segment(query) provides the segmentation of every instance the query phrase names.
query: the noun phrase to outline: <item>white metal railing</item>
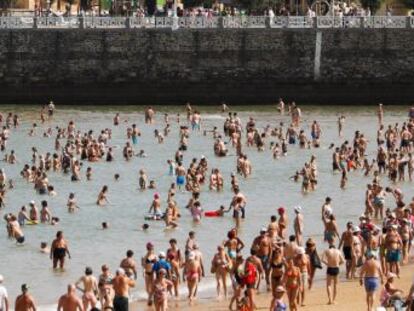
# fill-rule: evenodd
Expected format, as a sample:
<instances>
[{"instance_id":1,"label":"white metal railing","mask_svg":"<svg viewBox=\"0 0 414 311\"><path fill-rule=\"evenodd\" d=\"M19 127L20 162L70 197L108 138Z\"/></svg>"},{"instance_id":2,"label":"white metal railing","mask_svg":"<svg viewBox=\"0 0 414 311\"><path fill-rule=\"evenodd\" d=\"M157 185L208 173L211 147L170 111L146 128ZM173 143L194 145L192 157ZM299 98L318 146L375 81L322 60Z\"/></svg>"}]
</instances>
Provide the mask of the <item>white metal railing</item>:
<instances>
[{"instance_id":1,"label":"white metal railing","mask_svg":"<svg viewBox=\"0 0 414 311\"><path fill-rule=\"evenodd\" d=\"M178 21L178 27L181 28L218 28L219 26L219 18L217 17L182 17L177 19Z\"/></svg>"},{"instance_id":2,"label":"white metal railing","mask_svg":"<svg viewBox=\"0 0 414 311\"><path fill-rule=\"evenodd\" d=\"M155 22L154 17L131 17L130 19L129 17L130 28L152 28L155 26Z\"/></svg>"},{"instance_id":3,"label":"white metal railing","mask_svg":"<svg viewBox=\"0 0 414 311\"><path fill-rule=\"evenodd\" d=\"M99 28L153 28L182 29L197 29L220 28L246 29L253 28L286 28L297 29L316 28L320 29L339 28L357 28L378 29L376 28L401 29L405 28L414 29L414 17L400 16L382 16L360 17L352 16L342 17L322 16L314 18L303 16L277 16L272 18L261 16L191 17L94 17L90 16L82 17L58 17L54 16L46 17L6 16L8 17L0 17L0 29L46 28L86 28L90 29Z\"/></svg>"},{"instance_id":4,"label":"white metal railing","mask_svg":"<svg viewBox=\"0 0 414 311\"><path fill-rule=\"evenodd\" d=\"M126 18L120 17L84 17L83 19L84 27L87 28L126 28Z\"/></svg>"},{"instance_id":5,"label":"white metal railing","mask_svg":"<svg viewBox=\"0 0 414 311\"><path fill-rule=\"evenodd\" d=\"M364 27L367 28L406 28L407 26L407 17L401 16L372 16L364 19Z\"/></svg>"},{"instance_id":6,"label":"white metal railing","mask_svg":"<svg viewBox=\"0 0 414 311\"><path fill-rule=\"evenodd\" d=\"M16 17L12 16L14 17L0 17L0 29L12 29L29 28L33 28L34 24L34 19L31 17Z\"/></svg>"},{"instance_id":7,"label":"white metal railing","mask_svg":"<svg viewBox=\"0 0 414 311\"><path fill-rule=\"evenodd\" d=\"M79 18L75 17L60 17L53 16L49 17L37 17L37 27L40 28L79 28Z\"/></svg>"}]
</instances>

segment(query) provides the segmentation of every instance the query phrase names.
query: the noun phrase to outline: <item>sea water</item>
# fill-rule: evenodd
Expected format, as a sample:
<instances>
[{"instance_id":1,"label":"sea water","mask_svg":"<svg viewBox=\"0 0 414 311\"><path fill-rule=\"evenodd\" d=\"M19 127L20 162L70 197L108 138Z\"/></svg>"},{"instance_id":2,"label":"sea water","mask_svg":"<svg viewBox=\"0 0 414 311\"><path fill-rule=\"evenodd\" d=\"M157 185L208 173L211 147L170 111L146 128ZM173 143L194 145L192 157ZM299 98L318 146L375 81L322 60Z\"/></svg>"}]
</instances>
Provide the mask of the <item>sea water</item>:
<instances>
[{"instance_id":1,"label":"sea water","mask_svg":"<svg viewBox=\"0 0 414 311\"><path fill-rule=\"evenodd\" d=\"M100 273L101 264L108 264L114 272L128 249L134 250L137 263L145 253L145 244L150 241L155 245L156 252L167 250L169 239L176 238L182 250L189 231L194 230L204 258L207 276L200 285L200 292L214 290L214 280L210 273L210 263L218 245L226 239L226 233L235 225L229 213L224 218L204 218L197 224L193 222L190 213L184 208L190 197L190 193L177 193L176 198L182 214L178 229L165 231L165 222L150 222L150 228L146 233L140 230L155 192L160 192L164 210L168 188L175 178L168 175L167 159L173 159L178 146L178 126L175 114L180 113L181 125L187 124L184 107L155 107L157 114L153 125L144 125L144 107L135 106L119 107L59 107L52 121L40 124L40 107L28 106L1 106L0 111L4 116L9 112L18 113L22 123L17 130L12 129L6 152L15 149L19 163L12 165L0 161L0 167L4 168L8 177L15 181L15 189L7 191L6 208L0 211L1 220L9 212L17 214L20 208L34 199L39 207L41 200L48 200L52 215L60 218L60 223L56 226L42 224L23 227L27 242L22 247L7 238L5 223L0 233L0 270L13 302L22 283L27 283L38 304L51 310L61 294L65 293L67 284L77 281L83 273L86 266L92 267L96 276ZM319 252L326 247L322 240L323 225L320 218L321 205L327 195L334 199L332 204L341 232L348 220L356 220L363 211L365 186L373 177L364 177L361 171L351 172L348 177L349 181L345 190L339 189L340 175L332 172L332 151L327 148L332 142L337 146L346 139L352 141L354 132L359 129L369 140L367 154L370 159L376 155L376 131L378 124L375 106L304 106L302 127L310 137L310 123L317 119L322 129L321 149L301 149L297 146L289 146L288 155L274 161L268 144L275 139L269 136L266 140L266 150L262 152L243 146L243 151L247 154L253 165L253 174L247 179L239 178L240 188L248 200L246 218L240 229L240 238L247 244L243 254L248 254L252 240L280 206L286 207L290 221L294 217L293 206L301 205L305 219L305 236L316 237ZM42 155L48 152L54 153L55 126L65 127L71 119L75 121L76 129L84 132L92 129L96 138L102 129L112 128L112 138L107 145L114 147L115 162L110 163L103 161L92 163L83 161L81 182L71 182L69 174L49 172L48 177L58 194L55 198L36 194L32 184L25 181L20 175L23 165L31 162L31 149L34 145ZM184 154L184 164L187 168L190 161L203 155L207 158L209 169L219 168L225 179L224 192L210 192L206 183L201 194L201 202L203 210L215 210L221 205L229 206L232 196L230 185L230 174L236 171L235 150L229 145L229 156L220 159L214 156L212 135L203 136L203 130L210 130L215 126L222 130L227 113L220 113L219 105L212 107L196 107L202 112L202 131L191 133L188 150ZM57 230L63 230L73 259L67 260L65 272L54 272L48 255L40 253L39 248L42 241L52 242ZM250 116L254 118L259 129L264 129L268 124L274 127L283 122L287 125L290 120L289 116L280 116L275 106L245 106L230 108L238 113L245 125ZM311 155L316 155L319 172L317 190L305 195L301 193L301 185L288 179L310 159ZM142 149L149 155L145 158L134 157L132 161L126 162L122 156L122 149L126 141L126 128L135 122L142 133L135 151ZM407 117L408 107L397 106L390 108L385 106L385 124L402 123ZM164 113L170 113L171 132L163 144L158 144L153 133L155 129L162 131L164 125ZM145 169L149 180L156 180L157 190L138 190L139 169ZM109 204L101 208L95 204L97 196L103 185L109 185ZM66 202L70 191L75 193L80 210L73 214L67 213ZM144 298L144 283L140 267L137 288L132 291L134 298ZM340 114L345 115L344 138L338 138L337 121ZM397 185L411 198L412 183L406 182ZM113 127L113 118L116 112L121 112L121 125ZM93 176L91 181L86 181L85 172L88 166L92 167ZM53 137L45 138L41 135L50 126L54 131ZM37 123L36 136L32 137L28 135L33 123ZM105 221L111 226L108 230L102 230L100 224ZM393 207L392 198L387 198L387 205ZM120 180L116 183L113 176L120 173ZM386 186L389 182L383 176L383 182ZM62 147L66 140L61 140Z\"/></svg>"}]
</instances>

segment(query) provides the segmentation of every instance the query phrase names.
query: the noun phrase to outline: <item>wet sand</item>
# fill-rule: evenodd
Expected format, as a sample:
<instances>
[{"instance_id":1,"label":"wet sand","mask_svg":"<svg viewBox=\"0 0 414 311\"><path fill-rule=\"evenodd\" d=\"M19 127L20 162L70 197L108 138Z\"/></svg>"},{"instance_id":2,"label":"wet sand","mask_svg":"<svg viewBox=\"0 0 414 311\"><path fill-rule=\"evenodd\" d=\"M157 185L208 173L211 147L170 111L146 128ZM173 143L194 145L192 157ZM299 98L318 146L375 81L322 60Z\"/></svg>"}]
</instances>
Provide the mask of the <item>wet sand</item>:
<instances>
[{"instance_id":1,"label":"wet sand","mask_svg":"<svg viewBox=\"0 0 414 311\"><path fill-rule=\"evenodd\" d=\"M359 279L350 281L345 279L342 275L339 283L337 301L336 305L327 305L327 296L324 282L318 282L312 290L306 292L306 306L298 308L301 311L317 311L321 310L348 311L350 310L355 311L366 310L365 295L364 287L359 285ZM177 302L170 299L169 304L169 309L172 310L221 311L229 310L228 308L229 300L218 301L214 295L208 298L202 298L195 302L193 306L190 306L187 301L181 300ZM395 279L394 283L396 287L403 290L405 295L407 295L413 282L413 260L411 259L410 264L402 267L400 279ZM257 296L256 303L258 310L269 310L271 299L271 294L265 293L263 287L261 291ZM144 310L149 311L153 309L147 307L143 301L131 304L131 311ZM375 307L379 306L380 288L376 295ZM285 296L283 301L288 302L287 296Z\"/></svg>"}]
</instances>

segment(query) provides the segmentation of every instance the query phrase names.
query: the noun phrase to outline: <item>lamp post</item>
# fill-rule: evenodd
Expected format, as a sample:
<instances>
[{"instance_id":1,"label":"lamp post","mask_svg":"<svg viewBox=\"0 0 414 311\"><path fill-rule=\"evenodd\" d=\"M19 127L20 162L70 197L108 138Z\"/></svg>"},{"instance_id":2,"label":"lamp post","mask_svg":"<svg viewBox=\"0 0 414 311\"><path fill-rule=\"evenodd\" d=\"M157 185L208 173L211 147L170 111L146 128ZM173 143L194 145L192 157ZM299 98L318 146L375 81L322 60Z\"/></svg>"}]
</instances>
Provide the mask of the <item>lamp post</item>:
<instances>
[{"instance_id":1,"label":"lamp post","mask_svg":"<svg viewBox=\"0 0 414 311\"><path fill-rule=\"evenodd\" d=\"M172 26L172 30L177 30L179 28L178 25L177 7L177 0L173 0L173 9Z\"/></svg>"}]
</instances>

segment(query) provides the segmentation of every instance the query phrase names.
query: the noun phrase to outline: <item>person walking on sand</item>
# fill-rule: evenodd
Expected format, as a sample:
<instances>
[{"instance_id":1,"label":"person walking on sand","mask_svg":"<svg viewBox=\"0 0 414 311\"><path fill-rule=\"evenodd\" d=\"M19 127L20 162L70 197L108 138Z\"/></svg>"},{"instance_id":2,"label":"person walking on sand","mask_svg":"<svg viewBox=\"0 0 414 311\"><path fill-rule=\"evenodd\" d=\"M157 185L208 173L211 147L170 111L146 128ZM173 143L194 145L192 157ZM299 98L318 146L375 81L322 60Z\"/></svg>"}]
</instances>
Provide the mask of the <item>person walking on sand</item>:
<instances>
[{"instance_id":1,"label":"person walking on sand","mask_svg":"<svg viewBox=\"0 0 414 311\"><path fill-rule=\"evenodd\" d=\"M197 261L195 257L195 253L192 251L188 254L188 258L184 264L183 277L183 282L187 282L188 290L188 296L190 303L192 303L196 297L198 285L199 281L200 282L202 274L202 270L199 261Z\"/></svg>"},{"instance_id":2,"label":"person walking on sand","mask_svg":"<svg viewBox=\"0 0 414 311\"><path fill-rule=\"evenodd\" d=\"M75 285L71 284L69 284L67 288L67 293L61 296L58 302L58 304L57 311L85 311L84 307L81 300L76 294L76 289Z\"/></svg>"},{"instance_id":3,"label":"person walking on sand","mask_svg":"<svg viewBox=\"0 0 414 311\"><path fill-rule=\"evenodd\" d=\"M380 263L376 259L374 254L370 252L367 256L367 259L361 269L360 274L360 283L361 287L364 284L366 295L367 311L373 311L374 309L373 305L374 305L375 294L379 287L379 283L383 284L383 275Z\"/></svg>"},{"instance_id":4,"label":"person walking on sand","mask_svg":"<svg viewBox=\"0 0 414 311\"><path fill-rule=\"evenodd\" d=\"M321 260L327 267L327 271L326 286L328 298L328 304L335 304L336 302L337 291L337 287L339 271L339 266L343 264L345 261L340 251L336 249L334 245L330 245L328 249L323 253Z\"/></svg>"},{"instance_id":5,"label":"person walking on sand","mask_svg":"<svg viewBox=\"0 0 414 311\"><path fill-rule=\"evenodd\" d=\"M166 278L167 274L167 272L165 269L161 269L157 271L157 276L153 283L153 287L152 289L154 300L155 311L166 311L168 308L168 288L170 288L174 285L171 281Z\"/></svg>"}]
</instances>

